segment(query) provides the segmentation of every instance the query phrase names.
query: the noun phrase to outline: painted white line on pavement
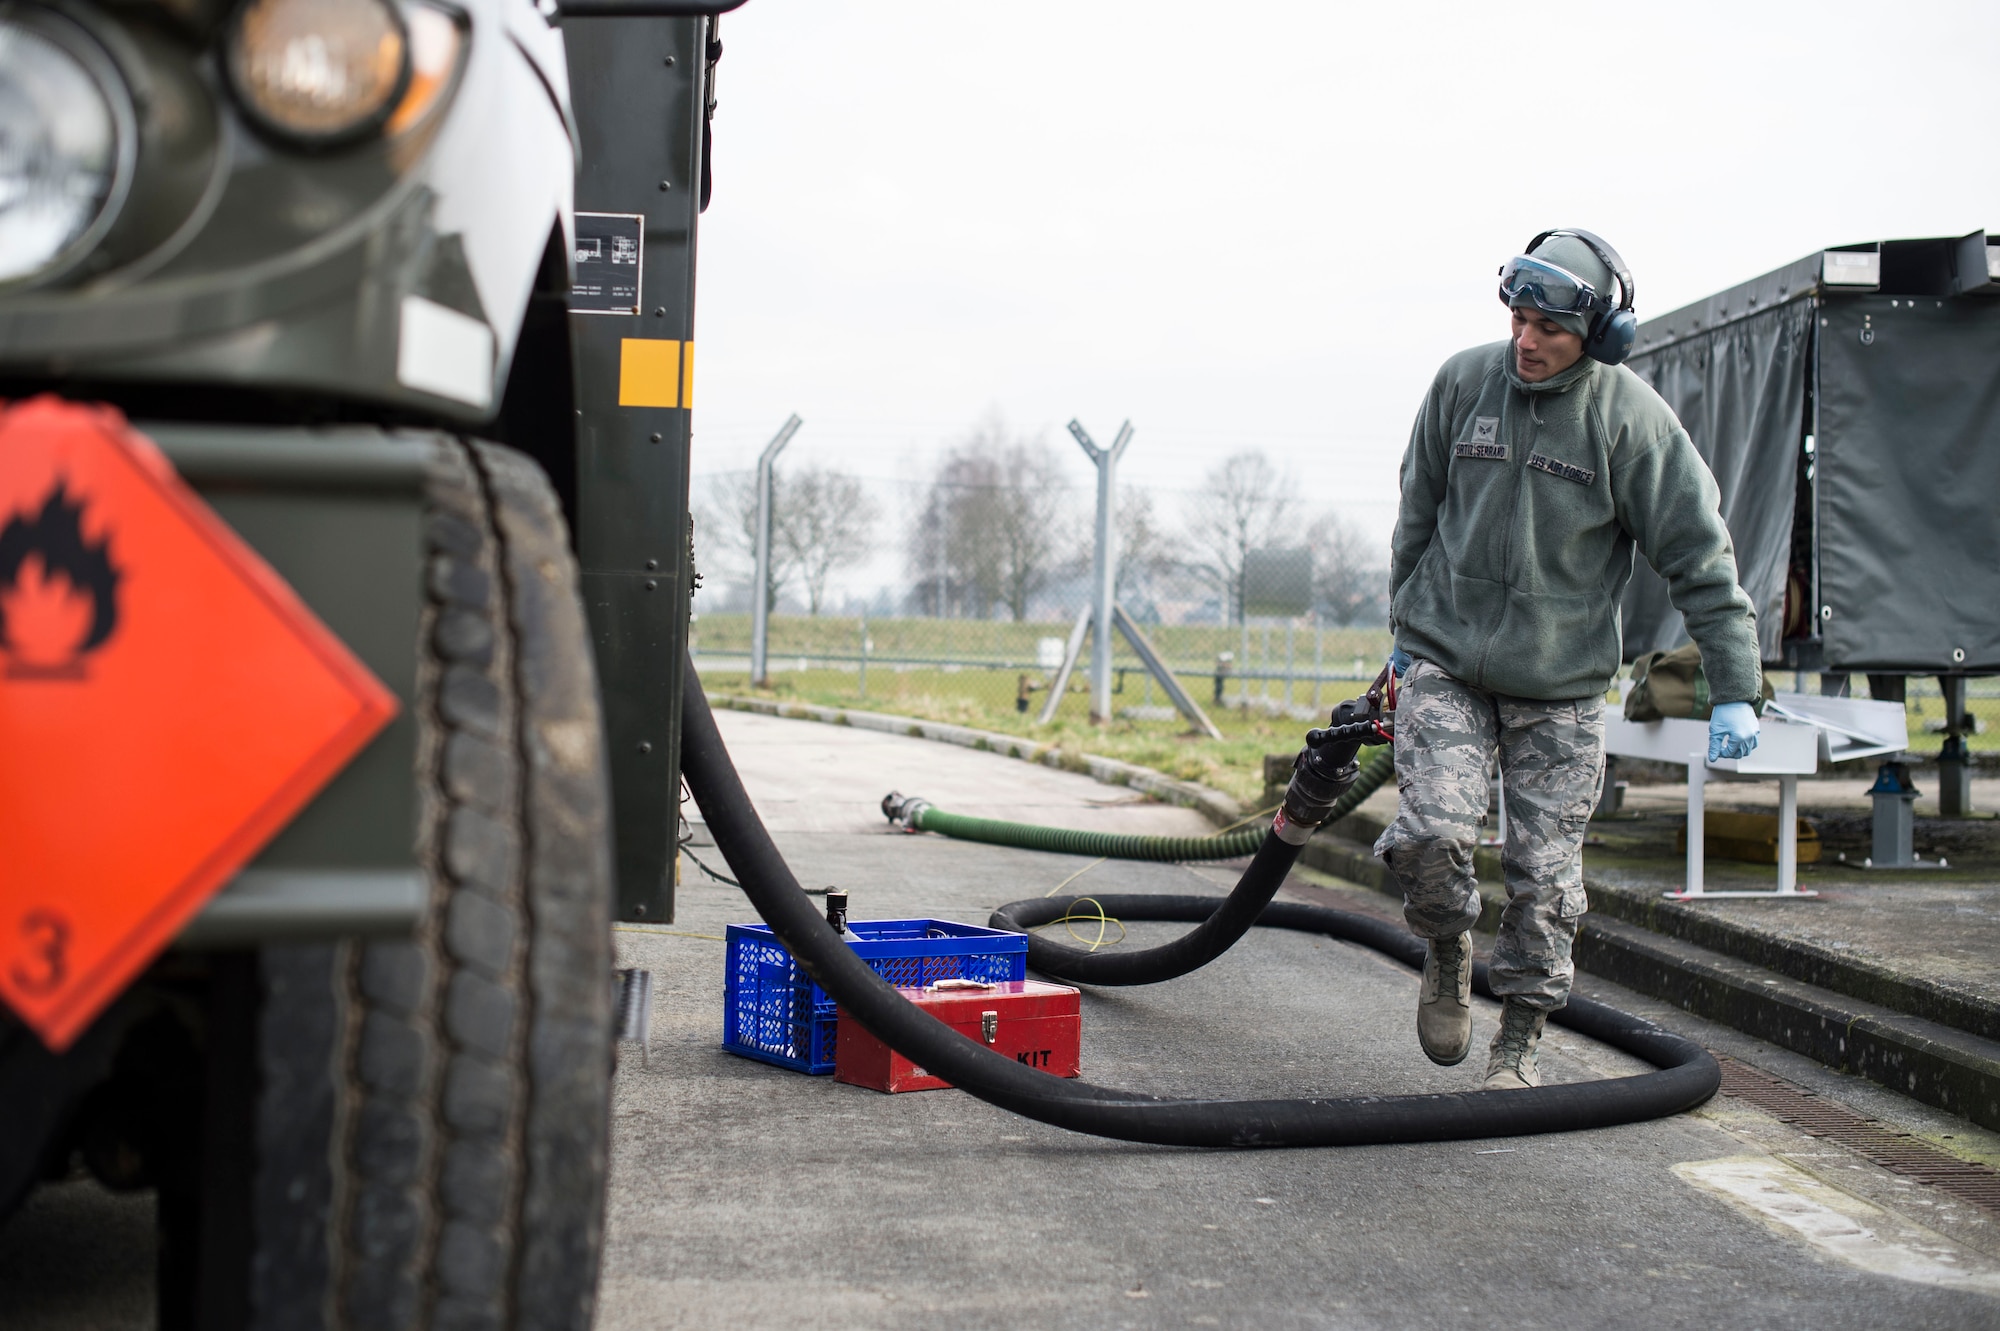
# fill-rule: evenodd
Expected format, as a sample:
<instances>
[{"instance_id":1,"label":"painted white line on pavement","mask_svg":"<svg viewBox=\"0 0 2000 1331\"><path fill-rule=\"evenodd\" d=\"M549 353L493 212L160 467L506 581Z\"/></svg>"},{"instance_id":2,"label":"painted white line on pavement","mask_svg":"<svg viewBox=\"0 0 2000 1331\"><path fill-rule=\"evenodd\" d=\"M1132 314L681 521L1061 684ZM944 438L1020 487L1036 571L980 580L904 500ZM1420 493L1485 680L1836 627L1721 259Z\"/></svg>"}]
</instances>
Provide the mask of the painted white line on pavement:
<instances>
[{"instance_id":1,"label":"painted white line on pavement","mask_svg":"<svg viewBox=\"0 0 2000 1331\"><path fill-rule=\"evenodd\" d=\"M1674 1172L1693 1186L1709 1192L1776 1227L1797 1234L1815 1248L1860 1270L1909 1281L2000 1295L2000 1265L1936 1233L1824 1183L1800 1170L1768 1156L1738 1156L1673 1165Z\"/></svg>"}]
</instances>

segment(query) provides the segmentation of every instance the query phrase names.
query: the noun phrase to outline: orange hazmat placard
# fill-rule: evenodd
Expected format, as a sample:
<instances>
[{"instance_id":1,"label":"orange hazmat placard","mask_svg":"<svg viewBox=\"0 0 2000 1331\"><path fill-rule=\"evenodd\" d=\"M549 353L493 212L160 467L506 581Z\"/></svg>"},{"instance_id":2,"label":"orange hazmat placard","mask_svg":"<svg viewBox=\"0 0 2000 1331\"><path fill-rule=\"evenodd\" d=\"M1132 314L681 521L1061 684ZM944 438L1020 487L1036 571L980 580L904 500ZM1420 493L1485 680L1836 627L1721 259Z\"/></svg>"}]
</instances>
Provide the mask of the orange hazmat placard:
<instances>
[{"instance_id":1,"label":"orange hazmat placard","mask_svg":"<svg viewBox=\"0 0 2000 1331\"><path fill-rule=\"evenodd\" d=\"M393 696L306 607L285 582L178 478L166 458L115 411L45 397L0 407L0 998L54 1050L66 1048L219 889L387 724L397 709Z\"/></svg>"}]
</instances>

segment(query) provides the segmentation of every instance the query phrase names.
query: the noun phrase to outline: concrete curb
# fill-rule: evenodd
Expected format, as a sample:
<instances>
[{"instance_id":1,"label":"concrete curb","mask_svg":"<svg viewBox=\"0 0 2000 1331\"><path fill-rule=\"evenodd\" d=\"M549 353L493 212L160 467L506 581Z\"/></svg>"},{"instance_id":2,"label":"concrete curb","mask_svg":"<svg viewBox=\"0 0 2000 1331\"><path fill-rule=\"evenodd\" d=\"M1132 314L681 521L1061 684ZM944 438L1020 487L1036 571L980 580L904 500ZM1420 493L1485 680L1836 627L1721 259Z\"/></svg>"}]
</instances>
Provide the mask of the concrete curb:
<instances>
[{"instance_id":1,"label":"concrete curb","mask_svg":"<svg viewBox=\"0 0 2000 1331\"><path fill-rule=\"evenodd\" d=\"M858 728L951 744L1090 776L1105 784L1126 787L1170 804L1191 808L1219 827L1235 823L1245 815L1242 806L1231 797L1197 783L1178 780L1149 768L1100 756L1063 751L1059 747L1016 736L897 715L712 693L709 698L712 707Z\"/></svg>"},{"instance_id":2,"label":"concrete curb","mask_svg":"<svg viewBox=\"0 0 2000 1331\"><path fill-rule=\"evenodd\" d=\"M1937 996L1958 997L1927 981L1848 960L1628 888L1585 880L1593 904L1575 943L1574 961L1586 971L1986 1126L2000 1131L2000 1045L1983 1030L1933 1018L1938 1010L1982 1016L1965 1002L1940 1003ZM1387 871L1358 838L1379 836L1381 823L1358 813L1309 842L1301 858L1308 866L1397 897ZM1497 852L1481 849L1475 858L1484 901L1479 931L1494 933L1505 903ZM1839 983L1815 983L1823 975Z\"/></svg>"},{"instance_id":3,"label":"concrete curb","mask_svg":"<svg viewBox=\"0 0 2000 1331\"><path fill-rule=\"evenodd\" d=\"M2000 1004L1922 976L1908 975L1877 963L1760 929L1753 923L1719 916L1697 905L1667 900L1653 890L1585 877L1593 916L1607 916L1760 967L1805 984L1989 1040L2000 1041ZM1482 929L1505 903L1498 852L1482 849L1475 856L1487 910ZM1371 841L1383 830L1380 821L1358 813L1343 821L1338 830L1353 839Z\"/></svg>"},{"instance_id":4,"label":"concrete curb","mask_svg":"<svg viewBox=\"0 0 2000 1331\"><path fill-rule=\"evenodd\" d=\"M1772 935L1743 922L1722 919L1688 904L1665 900L1646 890L1586 879L1594 911L1762 967L1801 982L1991 1040L2000 1039L2000 1008L1980 996L1971 995L1924 977L1901 974L1884 965L1844 955L1806 941Z\"/></svg>"},{"instance_id":5,"label":"concrete curb","mask_svg":"<svg viewBox=\"0 0 2000 1331\"><path fill-rule=\"evenodd\" d=\"M1617 920L1587 920L1577 939L1574 954L1578 967L1691 1012L1966 1118L1988 1129L2000 1129L2000 1043L1777 975L1764 968Z\"/></svg>"}]
</instances>

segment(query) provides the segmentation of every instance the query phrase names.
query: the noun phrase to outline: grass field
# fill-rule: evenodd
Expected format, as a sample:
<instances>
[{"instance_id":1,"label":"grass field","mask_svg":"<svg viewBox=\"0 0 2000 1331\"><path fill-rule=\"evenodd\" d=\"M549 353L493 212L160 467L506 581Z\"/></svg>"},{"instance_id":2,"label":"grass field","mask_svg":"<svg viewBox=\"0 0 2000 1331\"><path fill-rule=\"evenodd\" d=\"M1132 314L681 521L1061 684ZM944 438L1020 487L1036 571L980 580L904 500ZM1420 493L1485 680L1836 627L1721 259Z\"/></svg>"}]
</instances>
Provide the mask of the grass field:
<instances>
[{"instance_id":1,"label":"grass field","mask_svg":"<svg viewBox=\"0 0 2000 1331\"><path fill-rule=\"evenodd\" d=\"M1034 709L1024 715L1013 706L1016 675L979 680L986 672L869 668L867 698L859 698L855 669L774 670L770 689L750 690L747 673L737 662L698 662L705 686L712 692L864 709L941 721L1030 738L1077 754L1090 753L1132 762L1221 790L1252 806L1261 794L1263 755L1296 752L1311 721L1278 716L1264 710L1211 706L1212 681L1205 677L1180 678L1225 736L1220 743L1190 730L1187 721L1121 718L1102 727L1089 724L1087 695L1073 687L1049 726L1035 725ZM1335 701L1364 691L1365 681L1323 685L1322 697L1329 712ZM1127 677L1127 693L1113 698L1121 709L1140 690L1136 678ZM1302 703L1310 701L1310 687L1295 690ZM1030 707L1038 710L1046 695L1035 694ZM1164 702L1155 690L1155 706Z\"/></svg>"},{"instance_id":2,"label":"grass field","mask_svg":"<svg viewBox=\"0 0 2000 1331\"><path fill-rule=\"evenodd\" d=\"M1314 698L1309 677L1293 682L1290 701L1301 714L1287 717L1275 709L1285 696L1283 631L1254 629L1247 669L1281 676L1244 682L1233 659L1220 706L1214 704L1216 657L1225 651L1242 658L1241 629L1214 625L1148 626L1146 634L1225 737L1217 742L1190 730L1127 649L1114 654L1114 665L1126 672L1113 709L1143 708L1146 719L1123 715L1103 726L1090 725L1081 669L1049 726L1036 725L1049 672L1037 663L1039 639L1067 636L1069 625L905 618L869 620L865 693L859 666L862 625L856 617L774 617L770 629L771 687L751 691L748 679L749 616L704 614L695 624L696 661L710 691L872 710L970 726L1136 763L1226 792L1249 805L1261 797L1263 756L1297 751L1305 728L1318 722L1303 714ZM1291 654L1297 674L1311 676L1316 645L1322 676L1319 719L1339 701L1363 692L1390 647L1387 629L1328 629L1295 631ZM1909 706L1913 753L1934 755L1940 741L1924 729L1943 712L1935 680L1912 679ZM2000 680L1974 680L1968 705L1983 729L1969 740L1973 750L2000 751ZM1023 677L1036 686L1023 713L1016 702ZM1790 672L1778 672L1772 682L1783 690L1795 684Z\"/></svg>"}]
</instances>

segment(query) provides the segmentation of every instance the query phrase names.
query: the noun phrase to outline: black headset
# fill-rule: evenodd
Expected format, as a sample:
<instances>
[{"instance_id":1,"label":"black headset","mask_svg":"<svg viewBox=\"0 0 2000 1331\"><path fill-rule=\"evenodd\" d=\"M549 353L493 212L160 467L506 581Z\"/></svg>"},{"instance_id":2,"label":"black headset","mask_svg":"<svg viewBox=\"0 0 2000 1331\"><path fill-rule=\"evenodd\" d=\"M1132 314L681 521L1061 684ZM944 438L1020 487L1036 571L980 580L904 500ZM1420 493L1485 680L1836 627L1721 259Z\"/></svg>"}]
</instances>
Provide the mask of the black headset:
<instances>
[{"instance_id":1,"label":"black headset","mask_svg":"<svg viewBox=\"0 0 2000 1331\"><path fill-rule=\"evenodd\" d=\"M1533 238L1522 252L1529 255L1544 241L1557 236L1570 236L1581 240L1612 273L1619 287L1619 299L1615 306L1605 296L1605 304L1588 325L1584 341L1584 353L1598 362L1616 366L1626 359L1635 340L1638 322L1633 309L1636 289L1630 270L1614 248L1591 232L1575 228L1560 228L1542 232Z\"/></svg>"}]
</instances>

